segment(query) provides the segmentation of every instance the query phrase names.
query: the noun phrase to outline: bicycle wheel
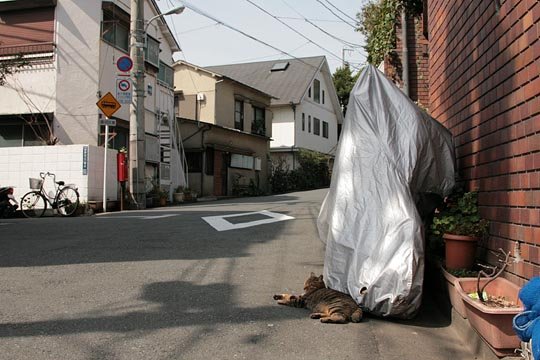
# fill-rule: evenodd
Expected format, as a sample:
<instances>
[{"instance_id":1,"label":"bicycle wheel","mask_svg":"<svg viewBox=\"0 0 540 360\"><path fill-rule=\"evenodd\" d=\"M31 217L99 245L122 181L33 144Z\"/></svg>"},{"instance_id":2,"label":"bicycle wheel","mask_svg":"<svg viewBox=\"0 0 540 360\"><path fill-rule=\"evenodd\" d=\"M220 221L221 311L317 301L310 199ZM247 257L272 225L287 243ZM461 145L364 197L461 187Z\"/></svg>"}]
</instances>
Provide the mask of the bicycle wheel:
<instances>
[{"instance_id":1,"label":"bicycle wheel","mask_svg":"<svg viewBox=\"0 0 540 360\"><path fill-rule=\"evenodd\" d=\"M33 191L24 195L21 201L21 210L25 217L34 218L41 217L44 213L46 211L47 203L45 199L41 193L37 191Z\"/></svg>"},{"instance_id":2,"label":"bicycle wheel","mask_svg":"<svg viewBox=\"0 0 540 360\"><path fill-rule=\"evenodd\" d=\"M56 199L56 203L58 211L62 216L69 216L73 215L76 211L78 207L79 203L79 195L76 189L69 187L64 187L59 193Z\"/></svg>"}]
</instances>

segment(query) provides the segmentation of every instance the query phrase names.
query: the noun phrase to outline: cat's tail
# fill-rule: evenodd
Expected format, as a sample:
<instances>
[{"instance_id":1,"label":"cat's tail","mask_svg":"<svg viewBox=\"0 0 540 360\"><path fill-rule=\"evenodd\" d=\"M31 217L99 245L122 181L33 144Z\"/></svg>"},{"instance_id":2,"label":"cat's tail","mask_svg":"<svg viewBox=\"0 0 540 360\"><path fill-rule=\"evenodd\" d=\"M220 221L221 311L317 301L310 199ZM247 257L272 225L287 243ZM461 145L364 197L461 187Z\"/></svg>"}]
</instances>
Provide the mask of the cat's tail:
<instances>
[{"instance_id":1,"label":"cat's tail","mask_svg":"<svg viewBox=\"0 0 540 360\"><path fill-rule=\"evenodd\" d=\"M351 321L355 323L357 323L361 321L363 317L363 313L361 309L359 308L356 310L355 310L351 316Z\"/></svg>"}]
</instances>

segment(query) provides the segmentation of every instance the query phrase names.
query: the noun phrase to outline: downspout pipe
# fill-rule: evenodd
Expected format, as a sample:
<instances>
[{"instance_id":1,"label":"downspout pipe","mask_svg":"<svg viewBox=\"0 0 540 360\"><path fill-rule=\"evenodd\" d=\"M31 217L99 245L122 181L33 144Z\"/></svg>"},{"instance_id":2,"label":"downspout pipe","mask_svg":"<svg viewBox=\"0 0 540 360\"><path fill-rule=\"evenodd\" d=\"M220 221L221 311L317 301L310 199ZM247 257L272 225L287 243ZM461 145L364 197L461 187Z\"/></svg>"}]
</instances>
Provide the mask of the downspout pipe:
<instances>
[{"instance_id":1,"label":"downspout pipe","mask_svg":"<svg viewBox=\"0 0 540 360\"><path fill-rule=\"evenodd\" d=\"M405 7L403 6L401 13L401 24L402 36L401 34L402 42L402 74L403 86L402 90L409 98L409 63L408 54L407 35L408 31L407 24L407 16Z\"/></svg>"}]
</instances>

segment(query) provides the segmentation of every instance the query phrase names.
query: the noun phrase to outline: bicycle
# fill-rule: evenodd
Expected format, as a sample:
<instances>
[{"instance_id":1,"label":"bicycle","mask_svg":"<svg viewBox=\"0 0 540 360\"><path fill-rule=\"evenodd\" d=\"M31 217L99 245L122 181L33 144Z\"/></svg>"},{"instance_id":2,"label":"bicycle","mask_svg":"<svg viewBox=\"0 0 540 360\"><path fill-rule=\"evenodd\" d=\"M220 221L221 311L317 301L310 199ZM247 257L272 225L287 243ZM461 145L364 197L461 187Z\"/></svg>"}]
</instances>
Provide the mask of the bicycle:
<instances>
[{"instance_id":1,"label":"bicycle","mask_svg":"<svg viewBox=\"0 0 540 360\"><path fill-rule=\"evenodd\" d=\"M48 172L39 174L41 179L30 178L30 187L33 191L26 193L21 200L21 210L24 215L29 218L40 217L45 213L48 203L52 209L57 209L61 216L70 216L74 214L78 207L79 203L79 195L78 190L73 184L65 185L64 181L56 181L56 175ZM46 177L52 177L55 185L55 193L52 197L47 194L43 188Z\"/></svg>"}]
</instances>

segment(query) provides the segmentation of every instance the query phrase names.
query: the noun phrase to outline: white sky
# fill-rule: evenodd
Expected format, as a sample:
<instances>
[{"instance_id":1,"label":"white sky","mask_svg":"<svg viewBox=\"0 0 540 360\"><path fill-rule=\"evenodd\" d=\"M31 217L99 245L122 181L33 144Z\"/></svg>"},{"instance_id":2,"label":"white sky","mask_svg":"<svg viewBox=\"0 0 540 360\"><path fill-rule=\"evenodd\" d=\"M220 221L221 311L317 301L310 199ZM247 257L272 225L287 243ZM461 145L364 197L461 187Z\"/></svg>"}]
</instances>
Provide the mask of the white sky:
<instances>
[{"instance_id":1,"label":"white sky","mask_svg":"<svg viewBox=\"0 0 540 360\"><path fill-rule=\"evenodd\" d=\"M343 49L345 48L345 58L354 68L365 62L365 49L345 44L339 40L363 46L364 42L362 35L344 21L354 24L350 18L355 18L365 0L250 0L276 17L286 17L281 19L313 42L309 41L251 4L246 0L189 0L188 4L193 6L218 20L296 57L303 57L325 55L332 72L342 64ZM205 66L270 60L291 57L255 41L186 7L182 14L166 16L167 20L183 51L174 56L174 60L185 60L196 65ZM162 12L181 4L181 0L157 0ZM338 39L332 38L303 19L309 20ZM320 3L323 3L344 20L340 20ZM330 5L330 3L349 16L349 18Z\"/></svg>"}]
</instances>

